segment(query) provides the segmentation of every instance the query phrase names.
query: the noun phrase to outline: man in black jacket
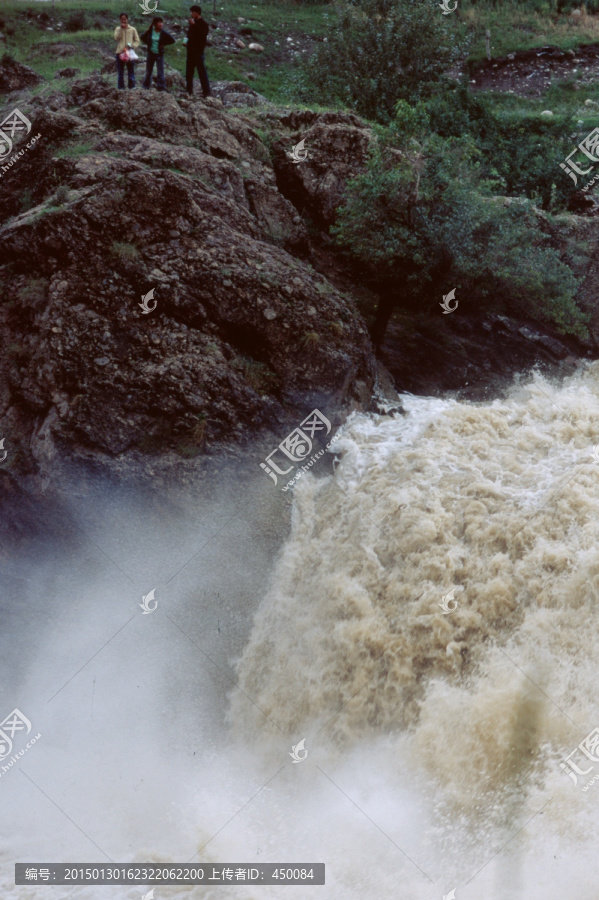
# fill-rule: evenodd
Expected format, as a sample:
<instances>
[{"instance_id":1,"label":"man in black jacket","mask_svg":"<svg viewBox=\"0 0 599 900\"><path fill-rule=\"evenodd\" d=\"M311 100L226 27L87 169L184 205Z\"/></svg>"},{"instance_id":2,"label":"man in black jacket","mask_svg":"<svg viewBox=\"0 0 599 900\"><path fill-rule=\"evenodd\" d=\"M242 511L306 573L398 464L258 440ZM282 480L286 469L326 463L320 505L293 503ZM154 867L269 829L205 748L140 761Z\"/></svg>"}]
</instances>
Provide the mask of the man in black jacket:
<instances>
[{"instance_id":1,"label":"man in black jacket","mask_svg":"<svg viewBox=\"0 0 599 900\"><path fill-rule=\"evenodd\" d=\"M174 38L163 29L163 19L155 16L150 27L141 37L141 41L145 43L147 48L146 75L142 87L147 90L151 87L154 64L156 62L157 72L157 87L159 91L165 91L166 87L164 71L164 47L169 45L175 43Z\"/></svg>"},{"instance_id":2,"label":"man in black jacket","mask_svg":"<svg viewBox=\"0 0 599 900\"><path fill-rule=\"evenodd\" d=\"M187 93L191 95L193 91L193 81L195 70L197 69L204 97L210 96L210 86L204 62L204 52L209 29L207 22L201 17L201 8L195 5L190 8L191 16L189 20L189 28L187 34L187 60L186 69Z\"/></svg>"}]
</instances>

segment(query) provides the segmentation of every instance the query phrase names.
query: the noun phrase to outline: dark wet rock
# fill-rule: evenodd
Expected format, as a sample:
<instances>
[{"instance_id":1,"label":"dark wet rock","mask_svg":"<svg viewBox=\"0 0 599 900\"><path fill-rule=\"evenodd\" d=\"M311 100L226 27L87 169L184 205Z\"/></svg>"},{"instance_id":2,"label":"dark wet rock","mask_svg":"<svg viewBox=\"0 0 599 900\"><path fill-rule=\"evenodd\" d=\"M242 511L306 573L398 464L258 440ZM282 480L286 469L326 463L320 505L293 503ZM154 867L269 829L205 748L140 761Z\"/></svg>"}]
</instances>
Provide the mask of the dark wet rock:
<instances>
[{"instance_id":1,"label":"dark wet rock","mask_svg":"<svg viewBox=\"0 0 599 900\"><path fill-rule=\"evenodd\" d=\"M66 67L56 71L55 77L66 78L71 78L76 76L80 74L80 70L72 67Z\"/></svg>"},{"instance_id":2,"label":"dark wet rock","mask_svg":"<svg viewBox=\"0 0 599 900\"><path fill-rule=\"evenodd\" d=\"M44 79L29 67L18 62L13 59L6 53L0 61L0 93L9 93L33 86L41 83Z\"/></svg>"},{"instance_id":3,"label":"dark wet rock","mask_svg":"<svg viewBox=\"0 0 599 900\"><path fill-rule=\"evenodd\" d=\"M33 127L47 139L21 159L0 194L0 215L14 217L0 229L0 257L9 264L3 271L4 296L11 300L0 307L0 335L8 351L0 364L0 422L13 447L48 479L59 456L113 459L123 454L171 451L190 456L222 443L237 443L293 414L343 393L346 406L367 401L374 382L376 366L365 324L349 299L307 263L308 235L298 212L278 188L269 152L250 121L229 113L218 99L190 100L146 91L120 92L96 77L74 83L66 109L33 108ZM35 205L19 214L21 192L35 181ZM146 314L140 306L144 297L157 308Z\"/></svg>"},{"instance_id":4,"label":"dark wet rock","mask_svg":"<svg viewBox=\"0 0 599 900\"><path fill-rule=\"evenodd\" d=\"M271 104L265 98L243 82L215 82L211 84L211 91L213 96L221 100L224 106L228 108L248 106L249 107L254 107Z\"/></svg>"},{"instance_id":5,"label":"dark wet rock","mask_svg":"<svg viewBox=\"0 0 599 900\"><path fill-rule=\"evenodd\" d=\"M278 140L273 147L273 160L279 187L283 194L290 199L297 208L303 210L322 228L326 230L335 222L337 209L341 205L348 181L364 170L373 136L369 128L353 114L335 113L316 114L306 110L304 114L281 116L281 123L290 128L289 136ZM293 154L294 148L303 140L303 153Z\"/></svg>"}]
</instances>

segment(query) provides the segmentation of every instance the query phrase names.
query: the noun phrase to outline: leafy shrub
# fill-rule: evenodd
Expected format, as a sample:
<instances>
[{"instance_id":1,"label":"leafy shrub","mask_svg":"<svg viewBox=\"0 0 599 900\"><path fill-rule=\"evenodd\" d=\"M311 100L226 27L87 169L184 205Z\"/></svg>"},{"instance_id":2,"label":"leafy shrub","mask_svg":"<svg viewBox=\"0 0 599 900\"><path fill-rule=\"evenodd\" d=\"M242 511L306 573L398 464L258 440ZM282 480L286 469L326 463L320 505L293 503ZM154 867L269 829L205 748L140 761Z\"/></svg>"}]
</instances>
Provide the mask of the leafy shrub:
<instances>
[{"instance_id":1,"label":"leafy shrub","mask_svg":"<svg viewBox=\"0 0 599 900\"><path fill-rule=\"evenodd\" d=\"M70 14L65 21L65 30L68 32L78 32L87 30L88 26L86 12L79 10Z\"/></svg>"},{"instance_id":2,"label":"leafy shrub","mask_svg":"<svg viewBox=\"0 0 599 900\"><path fill-rule=\"evenodd\" d=\"M458 137L466 133L472 136L483 155L481 161L487 177L497 177L505 194L523 194L538 201L547 209L551 204L553 187L553 203L563 207L573 189L572 182L556 173L556 162L565 158L575 145L571 136L574 126L571 118L552 120L529 117L514 122L510 114L492 115L484 100L470 94L464 85L454 90L446 91L430 100L425 106L429 129L443 137Z\"/></svg>"},{"instance_id":3,"label":"leafy shrub","mask_svg":"<svg viewBox=\"0 0 599 900\"><path fill-rule=\"evenodd\" d=\"M334 232L338 243L367 268L382 295L402 294L404 306L419 307L437 302L440 290L448 284L458 285L470 305L504 306L521 315L530 315L558 326L561 330L584 336L586 319L574 302L578 281L539 228L531 202L524 199L507 203L492 196L494 182L481 177L480 151L470 136L443 138L433 134L419 140L408 133L423 127L422 110L408 112L400 103L396 133L401 133L406 144L400 154L394 147L393 128L373 154L366 172L351 182Z\"/></svg>"},{"instance_id":4,"label":"leafy shrub","mask_svg":"<svg viewBox=\"0 0 599 900\"><path fill-rule=\"evenodd\" d=\"M397 99L415 99L428 95L451 63L455 62L463 50L443 16L434 14L429 0L346 0L339 9L338 21L328 34L327 43L316 49L307 64L308 77L311 84L312 98L330 104L331 98L338 100L366 117L386 123L391 120Z\"/></svg>"}]
</instances>

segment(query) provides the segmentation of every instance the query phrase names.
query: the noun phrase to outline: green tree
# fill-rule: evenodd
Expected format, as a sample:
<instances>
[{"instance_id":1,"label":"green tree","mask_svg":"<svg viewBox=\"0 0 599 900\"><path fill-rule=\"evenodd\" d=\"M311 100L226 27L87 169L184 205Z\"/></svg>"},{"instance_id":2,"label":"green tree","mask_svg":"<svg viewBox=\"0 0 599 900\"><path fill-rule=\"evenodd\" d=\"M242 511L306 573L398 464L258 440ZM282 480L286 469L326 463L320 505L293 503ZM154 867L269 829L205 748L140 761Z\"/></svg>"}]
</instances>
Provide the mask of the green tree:
<instances>
[{"instance_id":1,"label":"green tree","mask_svg":"<svg viewBox=\"0 0 599 900\"><path fill-rule=\"evenodd\" d=\"M366 269L381 298L373 337L379 346L395 303L411 308L432 307L449 284L459 286L462 299L470 306L505 307L520 315L528 315L556 325L563 331L585 336L585 317L573 301L578 283L569 266L539 228L532 203L525 199L509 201L493 195L497 184L484 176L480 150L470 136L443 138L428 132L429 122L424 106L413 108L401 102L394 125L385 132L369 162L366 172L350 183L334 232L338 244Z\"/></svg>"},{"instance_id":2,"label":"green tree","mask_svg":"<svg viewBox=\"0 0 599 900\"><path fill-rule=\"evenodd\" d=\"M345 0L338 8L338 17L327 37L327 43L316 49L307 65L312 97L328 104L333 98L368 118L387 123L391 121L397 99L414 99L428 95L447 69L463 52L450 25L442 15L435 15L429 0Z\"/></svg>"}]
</instances>

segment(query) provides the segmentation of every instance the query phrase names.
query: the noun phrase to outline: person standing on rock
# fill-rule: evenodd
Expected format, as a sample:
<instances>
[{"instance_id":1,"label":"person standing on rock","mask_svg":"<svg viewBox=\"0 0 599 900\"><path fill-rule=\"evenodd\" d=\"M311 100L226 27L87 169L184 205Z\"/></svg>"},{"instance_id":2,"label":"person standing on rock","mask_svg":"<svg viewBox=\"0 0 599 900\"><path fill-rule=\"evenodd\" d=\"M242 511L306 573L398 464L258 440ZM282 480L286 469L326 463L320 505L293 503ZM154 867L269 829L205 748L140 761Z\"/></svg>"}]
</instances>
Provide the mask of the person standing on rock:
<instances>
[{"instance_id":1,"label":"person standing on rock","mask_svg":"<svg viewBox=\"0 0 599 900\"><path fill-rule=\"evenodd\" d=\"M211 95L208 77L204 62L204 53L209 30L208 23L201 17L201 7L195 5L190 8L191 16L189 20L189 27L186 40L187 46L186 80L187 82L187 94L193 94L193 80L196 69L197 69L204 98Z\"/></svg>"},{"instance_id":2,"label":"person standing on rock","mask_svg":"<svg viewBox=\"0 0 599 900\"><path fill-rule=\"evenodd\" d=\"M140 42L139 35L134 27L129 25L128 16L125 12L119 15L120 25L115 29L114 38L117 42L116 53L116 57L118 81L118 89L125 89L124 78L125 65L127 66L128 78L128 88L131 89L135 88L135 79L134 60L129 59L129 51L134 49L139 46Z\"/></svg>"},{"instance_id":3,"label":"person standing on rock","mask_svg":"<svg viewBox=\"0 0 599 900\"><path fill-rule=\"evenodd\" d=\"M149 29L141 36L141 40L146 44L148 54L146 64L146 74L142 87L147 90L151 87L154 64L156 63L157 71L157 87L158 91L166 91L166 86L164 68L164 47L175 43L174 38L167 32L163 29L163 19L155 16Z\"/></svg>"}]
</instances>

